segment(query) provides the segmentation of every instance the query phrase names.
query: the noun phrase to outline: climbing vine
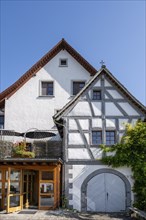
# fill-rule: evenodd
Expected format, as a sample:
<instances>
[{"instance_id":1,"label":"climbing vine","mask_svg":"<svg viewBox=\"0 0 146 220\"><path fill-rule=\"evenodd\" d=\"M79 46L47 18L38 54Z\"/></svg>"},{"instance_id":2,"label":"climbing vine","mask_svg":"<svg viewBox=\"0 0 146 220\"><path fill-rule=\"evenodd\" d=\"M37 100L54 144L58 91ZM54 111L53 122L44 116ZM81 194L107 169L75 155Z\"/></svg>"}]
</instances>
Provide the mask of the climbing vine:
<instances>
[{"instance_id":1,"label":"climbing vine","mask_svg":"<svg viewBox=\"0 0 146 220\"><path fill-rule=\"evenodd\" d=\"M135 126L128 124L127 123L125 133L124 135L119 143L109 147L105 146L102 145L101 147L105 153L106 156L106 152L114 152L112 156L107 156L103 157L102 161L108 165L114 167L126 166L131 167L131 168L133 172L134 184L133 191L136 195L136 200L134 204L134 206L142 210L146 210L146 122L144 122L138 121Z\"/></svg>"}]
</instances>

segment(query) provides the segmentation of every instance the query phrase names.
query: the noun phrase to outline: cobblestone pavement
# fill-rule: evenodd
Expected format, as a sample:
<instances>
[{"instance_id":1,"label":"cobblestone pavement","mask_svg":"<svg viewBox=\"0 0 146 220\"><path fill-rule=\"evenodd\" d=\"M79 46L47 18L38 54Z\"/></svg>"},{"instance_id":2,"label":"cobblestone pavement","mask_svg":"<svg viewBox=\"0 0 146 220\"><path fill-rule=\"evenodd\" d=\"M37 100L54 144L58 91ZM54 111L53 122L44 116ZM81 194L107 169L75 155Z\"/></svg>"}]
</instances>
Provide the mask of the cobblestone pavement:
<instances>
[{"instance_id":1,"label":"cobblestone pavement","mask_svg":"<svg viewBox=\"0 0 146 220\"><path fill-rule=\"evenodd\" d=\"M0 220L134 220L134 218L132 218L129 216L125 214L115 214L117 213L109 214L103 214L80 213L67 210L63 210L59 209L60 210L50 211L32 210L23 210L18 212L7 214L4 212L0 212Z\"/></svg>"}]
</instances>

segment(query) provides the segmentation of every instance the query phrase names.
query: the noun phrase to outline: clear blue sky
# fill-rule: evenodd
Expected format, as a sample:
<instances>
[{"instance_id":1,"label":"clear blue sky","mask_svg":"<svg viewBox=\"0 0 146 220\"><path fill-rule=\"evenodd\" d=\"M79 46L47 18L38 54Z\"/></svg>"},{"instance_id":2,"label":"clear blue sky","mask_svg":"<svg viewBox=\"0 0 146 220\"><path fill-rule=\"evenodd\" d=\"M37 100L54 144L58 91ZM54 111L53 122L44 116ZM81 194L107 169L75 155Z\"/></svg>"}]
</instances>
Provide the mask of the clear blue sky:
<instances>
[{"instance_id":1,"label":"clear blue sky","mask_svg":"<svg viewBox=\"0 0 146 220\"><path fill-rule=\"evenodd\" d=\"M27 0L21 1L9 0L0 0L1 4L1 45L0 72L1 76L0 83L1 87L0 91L2 91L12 84L59 41L64 38L86 59L96 68L100 68L100 62L103 58L107 67L118 80L140 101L144 104L146 104L146 45L146 2L142 0L132 1L121 1L117 0L113 1L74 1L51 1L35 0L31 1Z\"/></svg>"}]
</instances>

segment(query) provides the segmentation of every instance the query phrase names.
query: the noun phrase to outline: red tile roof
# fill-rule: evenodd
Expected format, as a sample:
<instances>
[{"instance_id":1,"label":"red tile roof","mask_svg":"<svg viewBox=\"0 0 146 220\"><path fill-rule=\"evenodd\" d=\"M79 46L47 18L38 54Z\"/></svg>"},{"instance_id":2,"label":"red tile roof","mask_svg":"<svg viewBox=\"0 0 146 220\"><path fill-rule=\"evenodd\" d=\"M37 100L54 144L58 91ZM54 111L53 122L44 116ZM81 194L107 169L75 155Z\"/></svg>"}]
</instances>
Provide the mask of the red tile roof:
<instances>
[{"instance_id":1,"label":"red tile roof","mask_svg":"<svg viewBox=\"0 0 146 220\"><path fill-rule=\"evenodd\" d=\"M21 77L13 84L5 90L0 94L0 107L4 107L5 99L10 97L12 95L20 88L34 75L45 65L56 55L62 50L65 50L75 59L92 75L96 75L95 74L97 71L94 67L87 62L77 51L73 48L63 39L55 46L45 55L36 63Z\"/></svg>"}]
</instances>

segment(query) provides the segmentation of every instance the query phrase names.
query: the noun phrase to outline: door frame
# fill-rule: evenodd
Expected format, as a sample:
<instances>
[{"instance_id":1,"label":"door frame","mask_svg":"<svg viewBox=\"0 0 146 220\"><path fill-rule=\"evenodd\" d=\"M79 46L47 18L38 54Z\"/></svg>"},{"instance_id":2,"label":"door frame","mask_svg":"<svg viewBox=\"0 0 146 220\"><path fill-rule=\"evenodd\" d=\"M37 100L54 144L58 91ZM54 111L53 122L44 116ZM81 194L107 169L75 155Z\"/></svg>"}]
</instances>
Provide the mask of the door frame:
<instances>
[{"instance_id":1,"label":"door frame","mask_svg":"<svg viewBox=\"0 0 146 220\"><path fill-rule=\"evenodd\" d=\"M18 168L14 168L8 167L8 181L7 196L7 203L6 212L8 213L22 210L23 206L23 201L22 186L22 169ZM11 186L11 182L13 183L17 183L19 184L20 192L18 193L11 193L10 186ZM19 198L19 206L11 207L10 206L10 201L11 197L15 197L18 196ZM11 175L11 171L20 171L20 177L18 181L14 180L11 180L10 175Z\"/></svg>"},{"instance_id":2,"label":"door frame","mask_svg":"<svg viewBox=\"0 0 146 220\"><path fill-rule=\"evenodd\" d=\"M129 181L123 174L116 170L105 168L101 169L95 171L88 175L84 181L83 182L81 188L81 210L82 212L86 212L87 210L87 185L90 180L95 176L99 174L106 173L110 173L116 175L122 179L125 184L125 206L126 210L124 211L128 211L128 210L131 205L131 185Z\"/></svg>"}]
</instances>

